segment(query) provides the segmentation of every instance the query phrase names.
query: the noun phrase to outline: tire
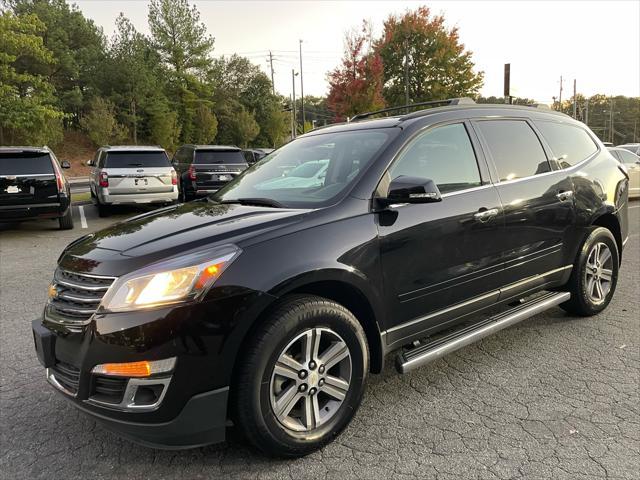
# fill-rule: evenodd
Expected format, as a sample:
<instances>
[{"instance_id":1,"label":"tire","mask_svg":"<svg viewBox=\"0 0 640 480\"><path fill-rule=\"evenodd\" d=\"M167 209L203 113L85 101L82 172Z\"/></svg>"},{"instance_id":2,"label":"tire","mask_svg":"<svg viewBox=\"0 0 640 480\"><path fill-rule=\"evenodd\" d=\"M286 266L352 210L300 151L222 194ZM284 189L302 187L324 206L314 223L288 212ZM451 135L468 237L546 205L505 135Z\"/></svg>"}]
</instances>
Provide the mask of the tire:
<instances>
[{"instance_id":1,"label":"tire","mask_svg":"<svg viewBox=\"0 0 640 480\"><path fill-rule=\"evenodd\" d=\"M98 212L99 217L104 218L109 216L111 212L110 211L110 207L107 205L102 204L96 196L96 200L97 202L96 204Z\"/></svg>"},{"instance_id":2,"label":"tire","mask_svg":"<svg viewBox=\"0 0 640 480\"><path fill-rule=\"evenodd\" d=\"M62 230L68 230L73 229L74 225L73 219L72 208L73 207L69 206L65 215L59 218L59 228Z\"/></svg>"},{"instance_id":3,"label":"tire","mask_svg":"<svg viewBox=\"0 0 640 480\"><path fill-rule=\"evenodd\" d=\"M181 203L185 203L193 199L190 195L187 194L186 188L183 184L182 187L179 192L179 202Z\"/></svg>"},{"instance_id":4,"label":"tire","mask_svg":"<svg viewBox=\"0 0 640 480\"><path fill-rule=\"evenodd\" d=\"M598 314L606 308L614 295L617 284L619 265L619 254L617 244L612 234L608 229L601 227L596 227L589 233L580 250L570 278L566 288L571 294L571 299L559 306L569 313L581 316L592 316ZM594 262L597 255L599 265Z\"/></svg>"},{"instance_id":5,"label":"tire","mask_svg":"<svg viewBox=\"0 0 640 480\"><path fill-rule=\"evenodd\" d=\"M235 405L234 417L235 423L247 439L257 448L270 455L290 458L306 455L324 446L338 435L349 423L360 405L364 393L369 364L369 356L365 333L353 314L341 305L321 297L296 295L288 298L250 335L252 340L239 357L240 364L233 382L231 405ZM307 345L316 345L317 355L302 357ZM345 346L348 354L336 363L332 362L344 355ZM297 373L299 366L307 375ZM326 367L320 361L324 359L327 363ZM280 410L280 418L276 414L276 409ZM274 368L279 359L278 371ZM309 362L309 358L317 360Z\"/></svg>"}]
</instances>

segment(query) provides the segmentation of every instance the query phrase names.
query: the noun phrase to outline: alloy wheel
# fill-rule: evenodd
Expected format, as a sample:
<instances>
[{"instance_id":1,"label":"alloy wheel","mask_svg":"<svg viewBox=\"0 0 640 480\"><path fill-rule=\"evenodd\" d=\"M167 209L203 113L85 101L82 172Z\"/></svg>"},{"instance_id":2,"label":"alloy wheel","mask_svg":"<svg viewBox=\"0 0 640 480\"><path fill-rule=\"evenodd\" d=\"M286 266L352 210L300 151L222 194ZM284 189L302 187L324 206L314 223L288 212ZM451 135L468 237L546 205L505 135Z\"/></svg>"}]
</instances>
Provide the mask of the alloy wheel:
<instances>
[{"instance_id":1,"label":"alloy wheel","mask_svg":"<svg viewBox=\"0 0 640 480\"><path fill-rule=\"evenodd\" d=\"M352 370L351 355L346 343L334 330L325 327L308 329L296 336L281 352L274 366L270 384L270 403L275 416L283 426L294 431L303 432L314 430L329 421L337 413L349 390Z\"/></svg>"},{"instance_id":2,"label":"alloy wheel","mask_svg":"<svg viewBox=\"0 0 640 480\"><path fill-rule=\"evenodd\" d=\"M612 287L613 261L612 253L608 246L603 242L599 242L594 245L589 253L585 270L586 290L589 300L595 304L599 304L604 302Z\"/></svg>"}]
</instances>

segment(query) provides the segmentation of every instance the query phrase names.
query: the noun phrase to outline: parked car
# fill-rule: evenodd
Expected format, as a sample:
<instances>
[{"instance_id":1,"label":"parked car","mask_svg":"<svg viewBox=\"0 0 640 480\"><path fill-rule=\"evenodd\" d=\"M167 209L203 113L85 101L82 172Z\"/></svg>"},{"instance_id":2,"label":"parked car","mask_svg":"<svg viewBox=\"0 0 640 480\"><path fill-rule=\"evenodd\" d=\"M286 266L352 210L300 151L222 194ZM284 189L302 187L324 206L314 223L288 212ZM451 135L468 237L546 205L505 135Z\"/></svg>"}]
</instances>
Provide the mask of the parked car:
<instances>
[{"instance_id":1,"label":"parked car","mask_svg":"<svg viewBox=\"0 0 640 480\"><path fill-rule=\"evenodd\" d=\"M310 161L304 163L288 171L281 177L275 178L256 184L256 190L270 190L288 188L303 188L320 187L323 185L329 163L329 159L324 160Z\"/></svg>"},{"instance_id":2,"label":"parked car","mask_svg":"<svg viewBox=\"0 0 640 480\"><path fill-rule=\"evenodd\" d=\"M258 161L265 157L270 153L274 151L274 149L268 148L257 148L253 149L246 149L242 151L248 164L248 165L252 165Z\"/></svg>"},{"instance_id":3,"label":"parked car","mask_svg":"<svg viewBox=\"0 0 640 480\"><path fill-rule=\"evenodd\" d=\"M614 296L623 248L628 238L628 176L588 127L559 112L514 105L476 105L466 98L423 104L434 108L386 118L358 114L350 123L319 129L297 138L201 202L192 202L145 214L80 239L68 246L60 257L43 315L32 323L37 354L53 387L82 411L121 434L149 445L182 448L222 441L230 419L253 445L270 454L291 457L307 454L330 442L350 422L362 399L369 374L382 372L385 355L395 352L396 367L402 374L474 341L557 305L574 315L591 316L603 311ZM322 185L286 185L263 191L257 186L282 177L282 167L316 155L320 146L329 162Z\"/></svg>"},{"instance_id":4,"label":"parked car","mask_svg":"<svg viewBox=\"0 0 640 480\"><path fill-rule=\"evenodd\" d=\"M621 148L629 151L635 154L636 155L640 156L640 143L630 143L626 144L618 145L617 148Z\"/></svg>"},{"instance_id":5,"label":"parked car","mask_svg":"<svg viewBox=\"0 0 640 480\"><path fill-rule=\"evenodd\" d=\"M108 215L112 206L119 205L159 204L164 205L177 202L178 196L177 173L171 165L166 152L163 148L155 146L106 146L97 150L94 158L87 163L91 166L90 177L90 187L92 202L97 206L100 216Z\"/></svg>"},{"instance_id":6,"label":"parked car","mask_svg":"<svg viewBox=\"0 0 640 480\"><path fill-rule=\"evenodd\" d=\"M71 168L69 162L64 161L60 164L52 151L47 147L28 147L0 147L0 222L10 222L38 219L49 219L58 220L60 229L73 229L70 186L61 169Z\"/></svg>"},{"instance_id":7,"label":"parked car","mask_svg":"<svg viewBox=\"0 0 640 480\"><path fill-rule=\"evenodd\" d=\"M640 157L637 155L626 149L617 147L607 149L612 153L615 158L625 165L629 176L629 198L636 198L640 197Z\"/></svg>"},{"instance_id":8,"label":"parked car","mask_svg":"<svg viewBox=\"0 0 640 480\"><path fill-rule=\"evenodd\" d=\"M182 203L200 196L208 195L215 192L232 180L248 167L247 161L241 149L234 146L206 145L183 145L176 152L173 158L172 163L180 178L180 196Z\"/></svg>"}]
</instances>

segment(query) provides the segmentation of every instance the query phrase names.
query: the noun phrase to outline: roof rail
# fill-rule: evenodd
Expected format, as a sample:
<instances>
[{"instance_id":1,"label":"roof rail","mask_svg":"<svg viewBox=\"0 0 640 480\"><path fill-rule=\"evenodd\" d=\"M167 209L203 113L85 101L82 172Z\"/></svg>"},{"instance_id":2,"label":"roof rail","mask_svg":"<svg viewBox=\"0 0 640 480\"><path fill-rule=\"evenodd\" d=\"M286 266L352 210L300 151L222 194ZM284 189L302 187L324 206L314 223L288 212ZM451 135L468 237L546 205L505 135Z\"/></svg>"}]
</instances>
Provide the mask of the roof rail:
<instances>
[{"instance_id":1,"label":"roof rail","mask_svg":"<svg viewBox=\"0 0 640 480\"><path fill-rule=\"evenodd\" d=\"M534 103L532 104L527 104L526 106L533 108L543 109L550 110L551 108L548 104L538 103Z\"/></svg>"},{"instance_id":2,"label":"roof rail","mask_svg":"<svg viewBox=\"0 0 640 480\"><path fill-rule=\"evenodd\" d=\"M357 114L349 119L348 122L352 122L373 116L373 115L406 109L425 106L440 106L466 104L476 104L473 99L466 97L462 97L460 98L456 98L416 103L395 107L391 107L375 111Z\"/></svg>"}]
</instances>

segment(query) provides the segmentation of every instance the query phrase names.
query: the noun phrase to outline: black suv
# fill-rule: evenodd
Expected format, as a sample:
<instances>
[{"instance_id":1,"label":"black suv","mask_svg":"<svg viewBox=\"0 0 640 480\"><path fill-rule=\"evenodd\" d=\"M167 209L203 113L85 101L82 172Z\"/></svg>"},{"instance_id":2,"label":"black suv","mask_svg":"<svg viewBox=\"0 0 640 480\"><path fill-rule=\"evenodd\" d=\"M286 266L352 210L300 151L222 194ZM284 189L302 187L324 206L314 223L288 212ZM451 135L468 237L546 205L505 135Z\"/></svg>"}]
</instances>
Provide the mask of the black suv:
<instances>
[{"instance_id":1,"label":"black suv","mask_svg":"<svg viewBox=\"0 0 640 480\"><path fill-rule=\"evenodd\" d=\"M151 445L179 448L223 441L228 418L258 447L273 455L301 456L329 442L348 424L361 402L368 374L381 372L385 355L394 351L397 370L403 373L494 332L557 305L574 315L594 315L606 308L614 294L623 247L627 239L628 177L588 127L563 114L526 106L476 105L468 99L434 103L435 108L377 120L361 114L349 123L312 131L284 146L209 197L142 215L75 241L61 254L43 316L33 322L36 349L50 383L77 407L120 434ZM312 171L283 177L282 170L311 157Z\"/></svg>"},{"instance_id":2,"label":"black suv","mask_svg":"<svg viewBox=\"0 0 640 480\"><path fill-rule=\"evenodd\" d=\"M51 219L58 220L60 229L73 229L73 221L71 205L70 185L62 173L61 168L69 168L70 164L64 160L61 165L52 151L47 147L0 147L0 222L11 222L38 219Z\"/></svg>"},{"instance_id":3,"label":"black suv","mask_svg":"<svg viewBox=\"0 0 640 480\"><path fill-rule=\"evenodd\" d=\"M176 152L171 163L179 175L179 185L180 199L183 203L199 196L204 196L215 192L232 180L248 167L247 161L241 149L233 146L207 145L182 145Z\"/></svg>"}]
</instances>

